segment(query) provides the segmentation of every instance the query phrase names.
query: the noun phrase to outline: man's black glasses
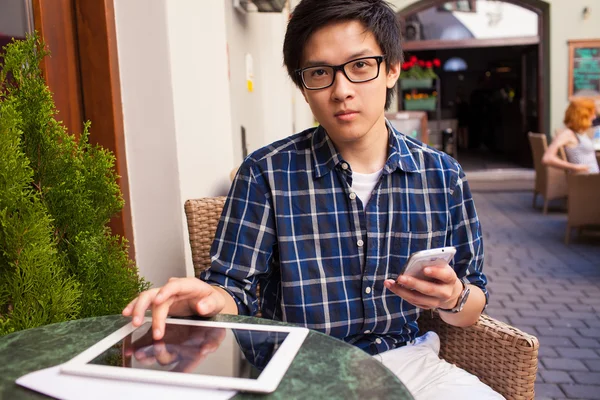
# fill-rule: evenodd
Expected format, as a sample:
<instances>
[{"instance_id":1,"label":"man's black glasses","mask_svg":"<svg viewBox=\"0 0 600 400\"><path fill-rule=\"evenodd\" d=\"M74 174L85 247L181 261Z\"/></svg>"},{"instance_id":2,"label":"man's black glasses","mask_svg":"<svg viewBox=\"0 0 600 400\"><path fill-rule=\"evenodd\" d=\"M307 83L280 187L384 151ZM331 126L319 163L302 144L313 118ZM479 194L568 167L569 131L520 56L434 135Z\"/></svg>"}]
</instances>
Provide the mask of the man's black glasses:
<instances>
[{"instance_id":1,"label":"man's black glasses","mask_svg":"<svg viewBox=\"0 0 600 400\"><path fill-rule=\"evenodd\" d=\"M367 82L375 79L379 76L380 66L385 58L385 54L380 56L361 57L336 66L326 65L313 66L296 70L296 72L300 77L305 88L309 90L314 90L323 89L332 86L338 71L342 71L345 76L350 82L357 83Z\"/></svg>"}]
</instances>

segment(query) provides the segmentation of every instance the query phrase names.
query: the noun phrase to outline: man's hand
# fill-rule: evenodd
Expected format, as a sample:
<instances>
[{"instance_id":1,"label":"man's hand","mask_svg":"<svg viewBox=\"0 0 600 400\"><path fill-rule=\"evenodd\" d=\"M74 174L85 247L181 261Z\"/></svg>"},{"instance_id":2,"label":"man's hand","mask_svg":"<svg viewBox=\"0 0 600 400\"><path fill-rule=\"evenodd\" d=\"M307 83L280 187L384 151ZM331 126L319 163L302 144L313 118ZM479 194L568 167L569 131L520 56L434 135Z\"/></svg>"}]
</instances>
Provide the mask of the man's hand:
<instances>
[{"instance_id":1,"label":"man's hand","mask_svg":"<svg viewBox=\"0 0 600 400\"><path fill-rule=\"evenodd\" d=\"M224 292L196 278L171 278L165 286L148 290L143 292L126 306L122 313L125 316L133 316L133 326L138 327L142 324L146 310L152 309L152 333L155 340L162 339L165 329L165 321L168 315L177 316L188 316L197 314L203 316L214 316L225 308L227 299L225 297Z\"/></svg>"},{"instance_id":2,"label":"man's hand","mask_svg":"<svg viewBox=\"0 0 600 400\"><path fill-rule=\"evenodd\" d=\"M455 306L462 291L463 287L454 270L448 264L424 267L424 272L427 277L434 279L433 281L422 280L411 276L403 275L399 276L396 282L390 279L384 281L384 286L400 297L412 304L420 308L425 309L439 308L450 309Z\"/></svg>"}]
</instances>

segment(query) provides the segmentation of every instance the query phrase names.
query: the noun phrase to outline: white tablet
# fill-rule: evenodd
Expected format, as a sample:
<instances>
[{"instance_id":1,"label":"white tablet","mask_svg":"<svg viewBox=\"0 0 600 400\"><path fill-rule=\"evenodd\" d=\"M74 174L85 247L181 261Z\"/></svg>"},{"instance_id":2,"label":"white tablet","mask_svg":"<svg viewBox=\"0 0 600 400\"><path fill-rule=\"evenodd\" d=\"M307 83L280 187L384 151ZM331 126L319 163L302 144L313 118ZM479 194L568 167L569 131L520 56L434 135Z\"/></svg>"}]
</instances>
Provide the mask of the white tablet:
<instances>
[{"instance_id":1,"label":"white tablet","mask_svg":"<svg viewBox=\"0 0 600 400\"><path fill-rule=\"evenodd\" d=\"M165 335L161 341L153 341L151 333L151 317L146 317L143 325L135 329L131 323L116 331L61 366L61 373L116 379L189 386L269 393L275 390L294 358L308 333L307 328L176 319L167 319Z\"/></svg>"}]
</instances>

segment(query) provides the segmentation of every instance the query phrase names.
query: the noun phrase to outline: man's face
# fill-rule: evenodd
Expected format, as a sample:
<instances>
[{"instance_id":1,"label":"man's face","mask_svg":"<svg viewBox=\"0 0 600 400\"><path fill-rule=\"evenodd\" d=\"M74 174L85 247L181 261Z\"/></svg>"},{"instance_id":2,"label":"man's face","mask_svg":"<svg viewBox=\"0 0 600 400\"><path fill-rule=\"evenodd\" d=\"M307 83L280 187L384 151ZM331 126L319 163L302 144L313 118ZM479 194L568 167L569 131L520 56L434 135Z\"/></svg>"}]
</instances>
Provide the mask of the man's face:
<instances>
[{"instance_id":1,"label":"man's face","mask_svg":"<svg viewBox=\"0 0 600 400\"><path fill-rule=\"evenodd\" d=\"M372 132L386 132L384 118L384 112L387 88L392 88L396 83L400 71L399 64L389 66L388 73L386 60L381 64L379 75L376 79L367 82L351 83L341 71L337 71L333 85L327 88L315 90L303 89L303 94L317 120L327 131L332 140L339 146L360 140ZM383 55L381 49L372 33L366 29L362 23L355 21L348 21L328 25L314 32L304 47L304 55L301 68L317 65L339 65L358 58Z\"/></svg>"}]
</instances>

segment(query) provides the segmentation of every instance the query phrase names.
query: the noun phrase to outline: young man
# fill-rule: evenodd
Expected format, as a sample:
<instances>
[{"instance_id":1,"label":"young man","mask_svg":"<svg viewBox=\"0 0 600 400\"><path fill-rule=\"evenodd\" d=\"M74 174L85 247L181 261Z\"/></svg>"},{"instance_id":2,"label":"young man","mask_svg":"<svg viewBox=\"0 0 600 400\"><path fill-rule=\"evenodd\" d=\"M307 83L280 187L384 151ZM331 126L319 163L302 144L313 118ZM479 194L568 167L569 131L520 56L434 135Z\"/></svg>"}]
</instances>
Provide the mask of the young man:
<instances>
[{"instance_id":1,"label":"young man","mask_svg":"<svg viewBox=\"0 0 600 400\"><path fill-rule=\"evenodd\" d=\"M284 60L292 79L298 85L320 125L254 152L243 162L231 188L211 251L213 264L200 280L191 278L173 279L164 287L144 292L124 310L124 315L132 315L137 326L148 307L153 311L154 338L162 338L166 315L256 314L260 306L263 317L295 323L335 336L374 355L399 376L416 398L501 398L475 377L439 359L439 340L434 332L418 338L417 318L422 310L437 308L445 322L462 327L476 322L486 303L486 279L482 272L483 250L480 226L463 171L453 159L395 131L383 118L401 70L400 28L394 12L384 0L303 0L295 9L289 23L284 46ZM452 245L458 250L451 265L428 267L425 272L434 282L398 275L411 252ZM259 302L255 291L259 282L261 293Z\"/></svg>"}]
</instances>

